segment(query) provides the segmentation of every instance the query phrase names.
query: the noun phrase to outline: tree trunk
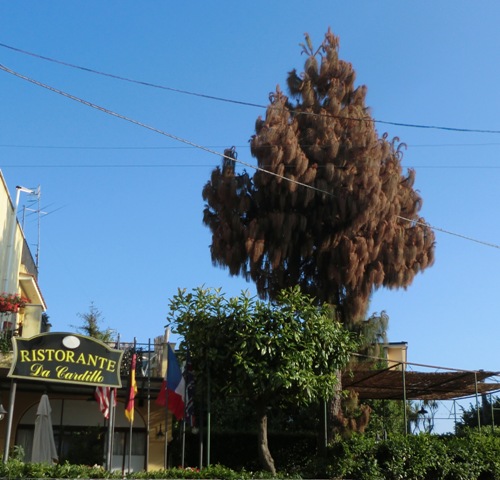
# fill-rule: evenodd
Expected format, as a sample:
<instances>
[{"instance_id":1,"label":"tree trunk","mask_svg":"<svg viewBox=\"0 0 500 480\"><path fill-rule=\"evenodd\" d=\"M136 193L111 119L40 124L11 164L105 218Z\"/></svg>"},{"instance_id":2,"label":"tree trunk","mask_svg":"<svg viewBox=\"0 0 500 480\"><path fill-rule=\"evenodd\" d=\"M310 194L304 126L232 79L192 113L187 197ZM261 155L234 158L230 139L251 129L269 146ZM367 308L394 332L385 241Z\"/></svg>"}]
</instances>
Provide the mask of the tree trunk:
<instances>
[{"instance_id":1,"label":"tree trunk","mask_svg":"<svg viewBox=\"0 0 500 480\"><path fill-rule=\"evenodd\" d=\"M327 437L328 443L332 442L337 432L338 434L342 427L340 417L342 401L342 375L340 371L337 371L337 377L338 381L335 387L335 393L333 398L329 401L327 406L328 416L328 420Z\"/></svg>"},{"instance_id":2,"label":"tree trunk","mask_svg":"<svg viewBox=\"0 0 500 480\"><path fill-rule=\"evenodd\" d=\"M258 444L258 448L259 460L261 465L264 470L273 473L271 474L276 474L276 470L275 468L274 461L269 450L267 432L267 416L265 407L260 407L257 412L259 421Z\"/></svg>"}]
</instances>

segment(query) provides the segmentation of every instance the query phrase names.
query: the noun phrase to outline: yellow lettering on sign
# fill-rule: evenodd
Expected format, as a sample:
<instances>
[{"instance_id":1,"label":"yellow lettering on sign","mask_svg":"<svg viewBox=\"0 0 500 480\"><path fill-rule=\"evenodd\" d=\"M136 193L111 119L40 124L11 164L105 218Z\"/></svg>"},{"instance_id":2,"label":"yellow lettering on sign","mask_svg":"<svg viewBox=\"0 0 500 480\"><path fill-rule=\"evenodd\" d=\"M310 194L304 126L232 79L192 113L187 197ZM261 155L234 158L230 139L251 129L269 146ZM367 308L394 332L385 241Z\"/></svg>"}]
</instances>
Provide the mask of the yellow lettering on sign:
<instances>
[{"instance_id":1,"label":"yellow lettering on sign","mask_svg":"<svg viewBox=\"0 0 500 480\"><path fill-rule=\"evenodd\" d=\"M31 375L35 377L50 378L50 370L46 370L44 369L42 364L33 364L30 370L31 370Z\"/></svg>"}]
</instances>

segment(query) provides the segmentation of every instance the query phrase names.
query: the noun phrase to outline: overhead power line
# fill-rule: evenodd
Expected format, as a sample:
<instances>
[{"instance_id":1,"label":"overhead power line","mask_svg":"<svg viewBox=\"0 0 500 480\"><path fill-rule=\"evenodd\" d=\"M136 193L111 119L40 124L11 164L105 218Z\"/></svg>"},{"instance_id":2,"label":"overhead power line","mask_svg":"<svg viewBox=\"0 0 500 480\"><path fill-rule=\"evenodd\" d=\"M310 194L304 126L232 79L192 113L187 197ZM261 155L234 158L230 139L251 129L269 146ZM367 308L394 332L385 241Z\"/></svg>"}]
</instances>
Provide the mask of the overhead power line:
<instances>
[{"instance_id":1,"label":"overhead power line","mask_svg":"<svg viewBox=\"0 0 500 480\"><path fill-rule=\"evenodd\" d=\"M84 149L93 150L164 150L188 148L192 148L194 147L182 146L113 146L77 145L73 146L67 145L33 145L11 144L0 144L0 148L51 149L86 150ZM409 148L434 148L457 147L467 147L500 146L500 143L468 143L446 144L407 144L405 141L405 145ZM241 149L249 149L250 147L248 143L243 145L235 145L236 148ZM219 145L215 145L207 147L211 148L225 148L225 146ZM308 145L300 144L301 148Z\"/></svg>"},{"instance_id":2,"label":"overhead power line","mask_svg":"<svg viewBox=\"0 0 500 480\"><path fill-rule=\"evenodd\" d=\"M122 81L159 89L171 91L177 93L204 98L212 100L265 109L267 106L259 104L200 93L175 88L149 82L134 79L85 67L38 54L5 44L0 42L1 47L40 59L72 68ZM473 133L500 134L500 130L486 129L475 129L434 125L417 124L380 120L369 117L361 119L357 118L352 118L352 120L363 121L368 121L381 124L408 128L429 129L448 131L454 132ZM299 112L303 115L322 116L327 116L333 118L349 118L325 114L321 114L306 112Z\"/></svg>"},{"instance_id":3,"label":"overhead power line","mask_svg":"<svg viewBox=\"0 0 500 480\"><path fill-rule=\"evenodd\" d=\"M295 184L299 186L313 190L331 197L336 197L331 193L310 185L286 177L252 164L247 163L235 158L227 156L216 151L148 125L80 98L68 93L45 84L14 71L5 66L0 63L0 69L16 77L82 104L112 116L157 133L172 139L234 162L239 164ZM436 227L431 226L425 223L414 220L401 216L396 216L401 220L428 227L434 230L451 235L493 248L500 249L500 245L494 244Z\"/></svg>"}]
</instances>

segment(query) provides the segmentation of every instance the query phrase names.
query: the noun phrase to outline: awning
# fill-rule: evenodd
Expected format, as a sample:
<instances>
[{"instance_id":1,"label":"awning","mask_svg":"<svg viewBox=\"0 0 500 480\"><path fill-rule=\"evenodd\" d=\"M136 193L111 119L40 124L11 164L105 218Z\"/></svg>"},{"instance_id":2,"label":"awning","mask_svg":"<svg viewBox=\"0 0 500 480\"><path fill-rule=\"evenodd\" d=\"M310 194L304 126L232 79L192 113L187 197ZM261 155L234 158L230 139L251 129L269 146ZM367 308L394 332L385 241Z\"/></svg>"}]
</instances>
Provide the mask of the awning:
<instances>
[{"instance_id":1,"label":"awning","mask_svg":"<svg viewBox=\"0 0 500 480\"><path fill-rule=\"evenodd\" d=\"M482 371L466 371L424 372L407 371L390 369L372 370L362 370L357 368L343 374L342 380L344 389L356 391L360 399L386 399L401 400L405 398L409 400L444 400L457 399L474 395L500 390L500 383L485 383L484 380L496 376L500 372Z\"/></svg>"}]
</instances>

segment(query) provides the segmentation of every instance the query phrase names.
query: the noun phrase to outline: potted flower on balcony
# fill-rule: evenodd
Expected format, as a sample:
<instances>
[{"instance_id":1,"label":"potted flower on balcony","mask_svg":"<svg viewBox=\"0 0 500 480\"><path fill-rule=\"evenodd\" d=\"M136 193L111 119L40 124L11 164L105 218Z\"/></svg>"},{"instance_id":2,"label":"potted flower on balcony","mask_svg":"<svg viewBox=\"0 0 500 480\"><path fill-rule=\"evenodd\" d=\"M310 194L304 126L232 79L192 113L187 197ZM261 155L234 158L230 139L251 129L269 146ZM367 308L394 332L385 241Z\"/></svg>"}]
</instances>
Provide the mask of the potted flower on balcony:
<instances>
[{"instance_id":1,"label":"potted flower on balcony","mask_svg":"<svg viewBox=\"0 0 500 480\"><path fill-rule=\"evenodd\" d=\"M16 293L14 294L6 293L5 292L0 294L0 314L5 313L18 313L20 309L22 309L31 301L27 298Z\"/></svg>"}]
</instances>

